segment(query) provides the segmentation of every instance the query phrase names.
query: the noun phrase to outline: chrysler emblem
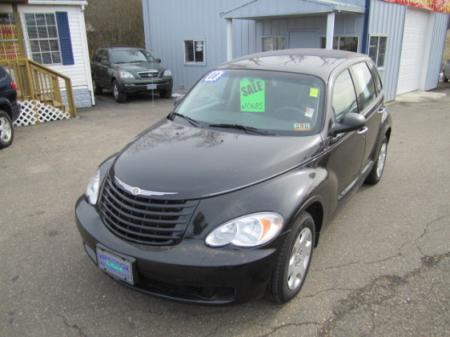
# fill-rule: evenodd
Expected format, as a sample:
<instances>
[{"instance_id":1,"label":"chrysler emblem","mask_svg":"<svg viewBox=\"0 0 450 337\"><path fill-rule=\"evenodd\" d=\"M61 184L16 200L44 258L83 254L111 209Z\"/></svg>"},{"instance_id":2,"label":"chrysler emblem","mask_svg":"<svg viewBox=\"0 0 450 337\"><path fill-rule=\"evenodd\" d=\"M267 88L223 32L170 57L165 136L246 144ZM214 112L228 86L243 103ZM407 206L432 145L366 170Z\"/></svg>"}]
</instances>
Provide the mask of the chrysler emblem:
<instances>
[{"instance_id":1,"label":"chrysler emblem","mask_svg":"<svg viewBox=\"0 0 450 337\"><path fill-rule=\"evenodd\" d=\"M135 196L139 195L140 193L141 195L141 191L140 188L136 187L132 187L131 189L131 193Z\"/></svg>"},{"instance_id":2,"label":"chrysler emblem","mask_svg":"<svg viewBox=\"0 0 450 337\"><path fill-rule=\"evenodd\" d=\"M134 196L157 196L172 195L179 194L176 192L166 192L154 191L144 190L140 188L135 186L131 186L120 180L119 178L115 177L115 180L119 186L130 193Z\"/></svg>"}]
</instances>

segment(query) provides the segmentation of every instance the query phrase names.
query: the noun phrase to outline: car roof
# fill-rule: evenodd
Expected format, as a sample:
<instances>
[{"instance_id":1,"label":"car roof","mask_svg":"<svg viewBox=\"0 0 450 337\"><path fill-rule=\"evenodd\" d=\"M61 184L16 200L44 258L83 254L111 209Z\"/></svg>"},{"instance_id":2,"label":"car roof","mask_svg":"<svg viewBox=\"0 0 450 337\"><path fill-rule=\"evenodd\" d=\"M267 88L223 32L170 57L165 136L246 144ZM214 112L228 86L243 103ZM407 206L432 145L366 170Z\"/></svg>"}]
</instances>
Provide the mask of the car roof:
<instances>
[{"instance_id":1,"label":"car roof","mask_svg":"<svg viewBox=\"0 0 450 337\"><path fill-rule=\"evenodd\" d=\"M342 66L360 61L369 59L367 55L339 50L317 49L287 49L282 50L258 53L236 59L221 65L218 69L240 69L263 70L281 71L315 75L326 81L335 69Z\"/></svg>"}]
</instances>

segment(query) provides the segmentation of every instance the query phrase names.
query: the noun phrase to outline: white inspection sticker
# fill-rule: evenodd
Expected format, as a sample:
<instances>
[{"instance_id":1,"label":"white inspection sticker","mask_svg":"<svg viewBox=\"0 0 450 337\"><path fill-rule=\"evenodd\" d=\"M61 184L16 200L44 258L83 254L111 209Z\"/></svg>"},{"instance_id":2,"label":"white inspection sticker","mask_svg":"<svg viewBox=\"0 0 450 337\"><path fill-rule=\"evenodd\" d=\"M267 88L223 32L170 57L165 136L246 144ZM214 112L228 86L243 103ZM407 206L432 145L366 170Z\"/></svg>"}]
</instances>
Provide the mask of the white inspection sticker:
<instances>
[{"instance_id":1,"label":"white inspection sticker","mask_svg":"<svg viewBox=\"0 0 450 337\"><path fill-rule=\"evenodd\" d=\"M210 73L204 78L204 82L214 82L216 81L223 75L224 71L214 71Z\"/></svg>"},{"instance_id":2,"label":"white inspection sticker","mask_svg":"<svg viewBox=\"0 0 450 337\"><path fill-rule=\"evenodd\" d=\"M314 114L314 110L315 111L313 108L307 107L305 109L305 117L312 118Z\"/></svg>"}]
</instances>

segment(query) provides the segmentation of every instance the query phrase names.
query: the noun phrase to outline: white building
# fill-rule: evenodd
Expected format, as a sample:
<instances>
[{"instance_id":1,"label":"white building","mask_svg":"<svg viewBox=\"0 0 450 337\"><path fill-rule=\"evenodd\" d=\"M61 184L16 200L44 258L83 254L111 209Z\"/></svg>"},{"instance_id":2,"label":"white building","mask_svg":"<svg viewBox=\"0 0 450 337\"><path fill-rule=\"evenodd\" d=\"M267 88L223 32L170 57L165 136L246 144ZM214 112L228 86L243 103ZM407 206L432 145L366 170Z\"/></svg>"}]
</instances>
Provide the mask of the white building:
<instances>
[{"instance_id":1,"label":"white building","mask_svg":"<svg viewBox=\"0 0 450 337\"><path fill-rule=\"evenodd\" d=\"M4 0L0 5L0 24L7 19L15 12L19 15L24 42L25 54L28 58L69 77L72 83L75 105L79 108L93 106L94 102L88 46L85 24L84 11L87 4L87 0Z\"/></svg>"}]
</instances>

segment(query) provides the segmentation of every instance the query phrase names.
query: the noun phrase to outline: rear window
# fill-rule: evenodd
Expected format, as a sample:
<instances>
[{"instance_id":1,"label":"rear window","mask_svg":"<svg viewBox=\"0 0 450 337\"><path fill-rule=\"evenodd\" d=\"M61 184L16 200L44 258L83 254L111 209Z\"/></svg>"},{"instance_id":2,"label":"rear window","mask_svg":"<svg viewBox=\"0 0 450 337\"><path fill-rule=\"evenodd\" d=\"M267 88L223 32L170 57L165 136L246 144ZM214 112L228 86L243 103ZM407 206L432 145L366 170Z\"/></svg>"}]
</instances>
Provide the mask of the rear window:
<instances>
[{"instance_id":1,"label":"rear window","mask_svg":"<svg viewBox=\"0 0 450 337\"><path fill-rule=\"evenodd\" d=\"M321 125L323 109L324 85L321 79L308 75L269 71L241 70L215 70L206 75L191 91L176 111L206 124L237 124L281 134L294 135L310 134L317 131Z\"/></svg>"}]
</instances>

